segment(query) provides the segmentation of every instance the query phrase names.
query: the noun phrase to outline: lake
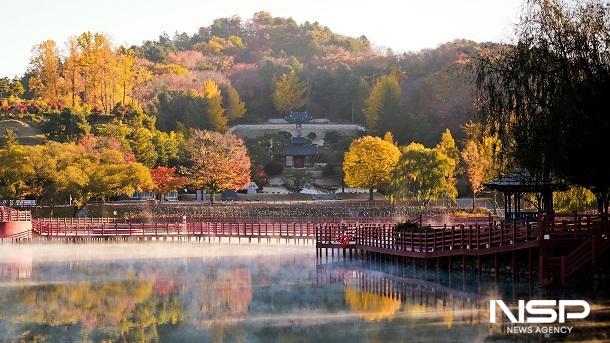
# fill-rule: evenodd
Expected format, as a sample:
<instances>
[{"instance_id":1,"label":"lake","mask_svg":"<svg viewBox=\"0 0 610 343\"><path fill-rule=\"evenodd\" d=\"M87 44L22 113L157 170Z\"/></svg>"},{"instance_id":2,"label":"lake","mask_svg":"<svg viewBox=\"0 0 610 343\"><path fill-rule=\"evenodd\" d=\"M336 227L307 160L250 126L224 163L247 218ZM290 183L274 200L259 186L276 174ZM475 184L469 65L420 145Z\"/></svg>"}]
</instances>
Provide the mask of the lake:
<instances>
[{"instance_id":1,"label":"lake","mask_svg":"<svg viewBox=\"0 0 610 343\"><path fill-rule=\"evenodd\" d=\"M0 244L0 341L34 341L57 342L87 341L236 342L389 342L420 341L424 342L542 340L608 340L610 302L607 287L600 285L585 291L570 289L538 289L535 281L522 277L518 279L458 271L448 272L375 262L335 259L318 259L312 246L274 245L171 243L130 243L100 244ZM505 333L505 324L489 324L489 299L502 299L507 302L533 298L550 299L586 299L591 305L591 313L587 319L568 323L574 330L568 334L546 334L514 335Z\"/></svg>"}]
</instances>

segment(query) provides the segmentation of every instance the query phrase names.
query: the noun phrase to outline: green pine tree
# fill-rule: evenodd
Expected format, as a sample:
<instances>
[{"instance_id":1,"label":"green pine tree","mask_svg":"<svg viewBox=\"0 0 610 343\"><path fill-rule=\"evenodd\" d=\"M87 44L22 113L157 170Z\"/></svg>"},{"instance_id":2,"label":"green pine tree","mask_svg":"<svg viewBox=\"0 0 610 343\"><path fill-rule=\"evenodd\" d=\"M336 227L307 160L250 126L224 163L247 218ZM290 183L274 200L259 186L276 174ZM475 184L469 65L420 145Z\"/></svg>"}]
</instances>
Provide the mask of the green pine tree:
<instances>
[{"instance_id":1,"label":"green pine tree","mask_svg":"<svg viewBox=\"0 0 610 343\"><path fill-rule=\"evenodd\" d=\"M211 129L218 132L225 133L228 129L228 120L225 114L225 111L222 106L222 97L219 89L215 81L211 80L204 81L203 92L203 97L205 101L204 111L208 119Z\"/></svg>"},{"instance_id":2,"label":"green pine tree","mask_svg":"<svg viewBox=\"0 0 610 343\"><path fill-rule=\"evenodd\" d=\"M3 148L8 148L19 144L18 140L13 129L9 128L6 128L4 132L4 136L1 141L0 147Z\"/></svg>"},{"instance_id":3,"label":"green pine tree","mask_svg":"<svg viewBox=\"0 0 610 343\"><path fill-rule=\"evenodd\" d=\"M276 82L274 91L272 95L273 102L277 110L281 114L286 114L299 109L306 105L305 97L307 90L307 86L302 82L294 71L290 71L292 72L285 74Z\"/></svg>"},{"instance_id":4,"label":"green pine tree","mask_svg":"<svg viewBox=\"0 0 610 343\"><path fill-rule=\"evenodd\" d=\"M400 97L401 91L397 75L391 74L382 77L375 83L368 98L365 103L364 113L367 126L370 132L381 135L386 132L393 130L399 122L400 118Z\"/></svg>"},{"instance_id":5,"label":"green pine tree","mask_svg":"<svg viewBox=\"0 0 610 343\"><path fill-rule=\"evenodd\" d=\"M240 98L239 94L236 89L229 84L227 84L222 87L221 93L222 95L222 104L226 111L226 114L229 120L233 120L238 119L243 117L246 112L246 107L244 102Z\"/></svg>"},{"instance_id":6,"label":"green pine tree","mask_svg":"<svg viewBox=\"0 0 610 343\"><path fill-rule=\"evenodd\" d=\"M150 168L155 166L158 158L157 152L153 143L153 139L152 134L149 130L144 128L141 128L135 131L133 141L133 151L135 155L137 161Z\"/></svg>"}]
</instances>

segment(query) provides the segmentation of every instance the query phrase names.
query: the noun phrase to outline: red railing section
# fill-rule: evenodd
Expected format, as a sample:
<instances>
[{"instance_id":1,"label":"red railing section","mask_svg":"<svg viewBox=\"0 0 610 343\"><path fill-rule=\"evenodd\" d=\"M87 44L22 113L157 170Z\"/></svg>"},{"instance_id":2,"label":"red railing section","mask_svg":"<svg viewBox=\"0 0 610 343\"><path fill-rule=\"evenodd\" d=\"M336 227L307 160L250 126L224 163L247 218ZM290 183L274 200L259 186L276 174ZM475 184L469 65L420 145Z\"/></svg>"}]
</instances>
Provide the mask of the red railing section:
<instances>
[{"instance_id":1,"label":"red railing section","mask_svg":"<svg viewBox=\"0 0 610 343\"><path fill-rule=\"evenodd\" d=\"M0 206L0 222L19 221L29 221L32 219L30 211L24 211L16 210L12 208L4 206Z\"/></svg>"},{"instance_id":2,"label":"red railing section","mask_svg":"<svg viewBox=\"0 0 610 343\"><path fill-rule=\"evenodd\" d=\"M313 239L315 235L316 224L307 222L279 223L247 223L239 222L235 223L225 222L145 222L112 220L108 218L103 219L99 218L46 218L33 220L33 231L40 236L47 237L96 237L125 236L148 237L194 237L223 237L262 238Z\"/></svg>"}]
</instances>

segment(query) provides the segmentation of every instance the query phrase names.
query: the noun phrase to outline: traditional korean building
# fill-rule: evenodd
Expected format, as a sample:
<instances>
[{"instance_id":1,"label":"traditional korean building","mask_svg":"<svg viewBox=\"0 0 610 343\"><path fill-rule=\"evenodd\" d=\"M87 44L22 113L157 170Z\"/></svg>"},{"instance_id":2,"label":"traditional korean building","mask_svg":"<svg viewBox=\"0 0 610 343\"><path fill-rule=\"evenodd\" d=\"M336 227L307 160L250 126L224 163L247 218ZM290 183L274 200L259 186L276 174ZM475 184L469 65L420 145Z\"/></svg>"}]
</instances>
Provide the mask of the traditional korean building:
<instances>
[{"instance_id":1,"label":"traditional korean building","mask_svg":"<svg viewBox=\"0 0 610 343\"><path fill-rule=\"evenodd\" d=\"M554 213L553 202L553 193L556 191L566 190L568 188L566 183L556 178L538 178L532 175L526 169L522 169L509 173L505 174L484 184L489 189L501 192L504 196L504 216L506 220L517 219L522 219L534 217L539 213L551 214ZM526 194L533 194L535 201L533 204L537 210L536 212L528 212L523 209L523 202Z\"/></svg>"},{"instance_id":2,"label":"traditional korean building","mask_svg":"<svg viewBox=\"0 0 610 343\"><path fill-rule=\"evenodd\" d=\"M319 154L319 146L315 144L309 139L303 136L303 131L302 127L303 123L309 122L312 118L305 112L292 112L289 116L285 118L287 122L294 123L296 127L296 135L290 138L284 149L284 159L286 168L313 168Z\"/></svg>"}]
</instances>

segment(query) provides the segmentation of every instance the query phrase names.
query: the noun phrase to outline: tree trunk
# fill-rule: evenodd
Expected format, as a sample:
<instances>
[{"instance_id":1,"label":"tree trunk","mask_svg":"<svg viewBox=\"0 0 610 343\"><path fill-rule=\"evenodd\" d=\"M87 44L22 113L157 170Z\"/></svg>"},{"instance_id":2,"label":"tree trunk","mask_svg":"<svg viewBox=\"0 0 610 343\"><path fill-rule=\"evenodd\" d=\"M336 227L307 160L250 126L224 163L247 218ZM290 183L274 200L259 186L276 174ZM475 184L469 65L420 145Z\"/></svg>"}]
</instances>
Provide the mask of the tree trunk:
<instances>
[{"instance_id":1,"label":"tree trunk","mask_svg":"<svg viewBox=\"0 0 610 343\"><path fill-rule=\"evenodd\" d=\"M603 216L602 217L603 221L608 219L608 208L610 197L610 192L608 191L601 191L595 193L598 207L598 213Z\"/></svg>"},{"instance_id":2,"label":"tree trunk","mask_svg":"<svg viewBox=\"0 0 610 343\"><path fill-rule=\"evenodd\" d=\"M210 205L213 206L215 201L215 192L211 191L210 194Z\"/></svg>"},{"instance_id":3,"label":"tree trunk","mask_svg":"<svg viewBox=\"0 0 610 343\"><path fill-rule=\"evenodd\" d=\"M373 193L374 189L372 188L370 188L369 191L369 201L373 201L374 200L374 196Z\"/></svg>"},{"instance_id":4,"label":"tree trunk","mask_svg":"<svg viewBox=\"0 0 610 343\"><path fill-rule=\"evenodd\" d=\"M472 212L474 213L476 209L476 192L473 191L472 202Z\"/></svg>"}]
</instances>

